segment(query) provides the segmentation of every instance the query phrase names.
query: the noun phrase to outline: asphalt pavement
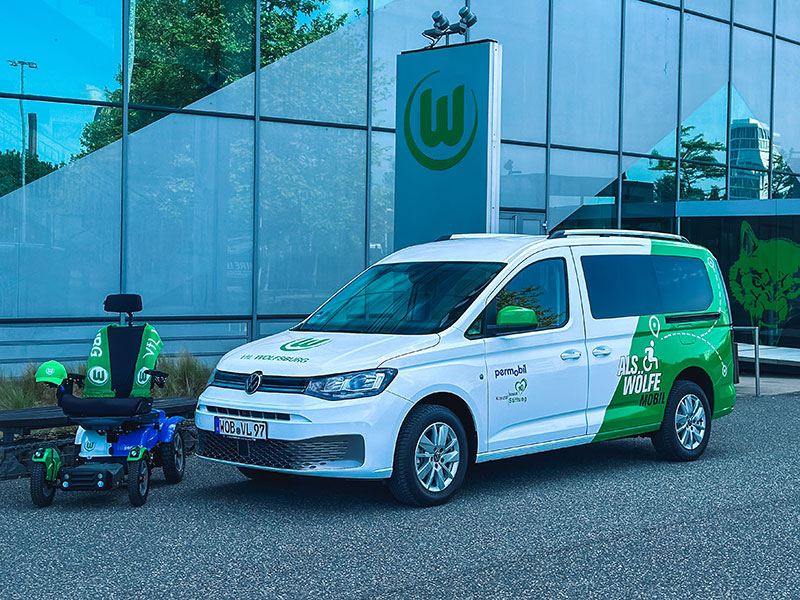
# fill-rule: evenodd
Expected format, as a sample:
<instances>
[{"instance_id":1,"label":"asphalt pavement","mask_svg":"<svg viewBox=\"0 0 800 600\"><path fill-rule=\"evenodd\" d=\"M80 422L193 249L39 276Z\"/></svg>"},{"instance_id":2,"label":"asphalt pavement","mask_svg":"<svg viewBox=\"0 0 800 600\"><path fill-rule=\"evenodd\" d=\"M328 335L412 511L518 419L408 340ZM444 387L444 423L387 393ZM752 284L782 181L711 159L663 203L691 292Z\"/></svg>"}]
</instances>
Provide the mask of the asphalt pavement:
<instances>
[{"instance_id":1,"label":"asphalt pavement","mask_svg":"<svg viewBox=\"0 0 800 600\"><path fill-rule=\"evenodd\" d=\"M776 396L741 397L733 414L713 423L711 444L698 462L678 464L659 461L649 441L641 438L608 442L473 466L460 493L446 506L418 510L397 505L382 484L292 477L268 484L250 482L232 468L190 458L185 481L169 487L158 470L146 506L130 508L126 492L58 494L52 507L36 510L29 500L27 480L0 482L0 598L417 598L719 598L800 599L800 429L800 394Z\"/></svg>"}]
</instances>

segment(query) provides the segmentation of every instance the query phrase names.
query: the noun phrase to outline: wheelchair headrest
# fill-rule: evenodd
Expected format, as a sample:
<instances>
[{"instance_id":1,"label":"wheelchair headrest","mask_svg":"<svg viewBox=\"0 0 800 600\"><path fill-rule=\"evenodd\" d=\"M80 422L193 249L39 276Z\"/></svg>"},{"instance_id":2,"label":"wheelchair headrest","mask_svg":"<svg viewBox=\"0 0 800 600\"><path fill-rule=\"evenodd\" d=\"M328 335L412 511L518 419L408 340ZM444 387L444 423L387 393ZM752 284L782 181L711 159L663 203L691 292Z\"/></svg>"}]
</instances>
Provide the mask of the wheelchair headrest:
<instances>
[{"instance_id":1,"label":"wheelchair headrest","mask_svg":"<svg viewBox=\"0 0 800 600\"><path fill-rule=\"evenodd\" d=\"M125 313L129 314L142 311L142 300L140 295L136 294L111 294L106 297L104 303L104 309L106 312Z\"/></svg>"}]
</instances>

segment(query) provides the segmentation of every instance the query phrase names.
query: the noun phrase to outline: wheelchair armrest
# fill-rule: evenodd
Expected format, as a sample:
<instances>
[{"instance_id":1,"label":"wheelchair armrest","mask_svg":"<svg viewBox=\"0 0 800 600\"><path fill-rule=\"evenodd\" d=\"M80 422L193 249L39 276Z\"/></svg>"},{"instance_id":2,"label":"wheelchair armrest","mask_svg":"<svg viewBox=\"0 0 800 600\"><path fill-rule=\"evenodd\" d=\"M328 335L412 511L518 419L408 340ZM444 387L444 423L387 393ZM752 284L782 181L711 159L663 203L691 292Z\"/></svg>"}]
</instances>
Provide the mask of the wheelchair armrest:
<instances>
[{"instance_id":1,"label":"wheelchair armrest","mask_svg":"<svg viewBox=\"0 0 800 600\"><path fill-rule=\"evenodd\" d=\"M154 382L158 387L163 388L166 382L166 380L169 374L165 372L151 369L149 369L144 372L152 376Z\"/></svg>"}]
</instances>

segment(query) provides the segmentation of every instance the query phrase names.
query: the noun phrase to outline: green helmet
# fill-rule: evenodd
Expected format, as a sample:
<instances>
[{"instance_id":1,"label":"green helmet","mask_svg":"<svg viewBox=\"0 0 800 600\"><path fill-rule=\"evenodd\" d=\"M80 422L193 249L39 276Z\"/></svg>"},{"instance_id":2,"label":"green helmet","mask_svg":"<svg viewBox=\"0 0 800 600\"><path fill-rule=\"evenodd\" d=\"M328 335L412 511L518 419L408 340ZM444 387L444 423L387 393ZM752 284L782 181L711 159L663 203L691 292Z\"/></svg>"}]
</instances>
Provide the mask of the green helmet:
<instances>
[{"instance_id":1,"label":"green helmet","mask_svg":"<svg viewBox=\"0 0 800 600\"><path fill-rule=\"evenodd\" d=\"M67 372L64 366L59 362L51 360L42 364L37 370L35 376L36 382L44 382L51 383L55 385L60 385L67 377Z\"/></svg>"}]
</instances>

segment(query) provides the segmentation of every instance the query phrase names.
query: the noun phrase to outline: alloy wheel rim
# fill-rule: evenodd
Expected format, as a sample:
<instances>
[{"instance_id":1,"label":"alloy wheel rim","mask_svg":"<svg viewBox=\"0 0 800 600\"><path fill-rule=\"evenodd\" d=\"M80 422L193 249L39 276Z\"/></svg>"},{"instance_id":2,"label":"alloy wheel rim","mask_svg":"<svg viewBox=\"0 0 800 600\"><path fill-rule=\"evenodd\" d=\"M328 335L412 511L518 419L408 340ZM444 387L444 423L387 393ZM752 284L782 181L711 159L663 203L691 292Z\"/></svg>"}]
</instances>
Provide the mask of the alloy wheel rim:
<instances>
[{"instance_id":1,"label":"alloy wheel rim","mask_svg":"<svg viewBox=\"0 0 800 600\"><path fill-rule=\"evenodd\" d=\"M701 400L694 394L687 394L679 401L675 416L675 428L678 440L682 447L690 451L698 448L705 438L707 425L705 409Z\"/></svg>"},{"instance_id":2,"label":"alloy wheel rim","mask_svg":"<svg viewBox=\"0 0 800 600\"><path fill-rule=\"evenodd\" d=\"M430 425L424 430L417 443L415 453L415 469L418 480L425 490L435 493L442 492L452 483L458 471L460 463L460 446L456 433L447 423L438 422Z\"/></svg>"},{"instance_id":3,"label":"alloy wheel rim","mask_svg":"<svg viewBox=\"0 0 800 600\"><path fill-rule=\"evenodd\" d=\"M142 458L142 464L141 471L139 479L139 491L141 496L145 495L147 491L149 480L149 467L146 461Z\"/></svg>"},{"instance_id":4,"label":"alloy wheel rim","mask_svg":"<svg viewBox=\"0 0 800 600\"><path fill-rule=\"evenodd\" d=\"M175 467L179 472L183 470L184 462L184 446L182 440L181 434L176 434L173 440L174 454Z\"/></svg>"}]
</instances>

